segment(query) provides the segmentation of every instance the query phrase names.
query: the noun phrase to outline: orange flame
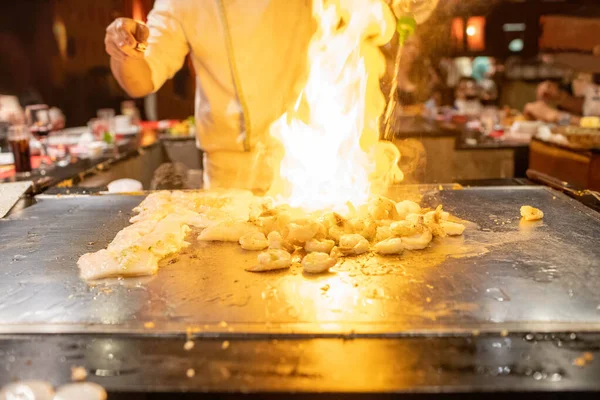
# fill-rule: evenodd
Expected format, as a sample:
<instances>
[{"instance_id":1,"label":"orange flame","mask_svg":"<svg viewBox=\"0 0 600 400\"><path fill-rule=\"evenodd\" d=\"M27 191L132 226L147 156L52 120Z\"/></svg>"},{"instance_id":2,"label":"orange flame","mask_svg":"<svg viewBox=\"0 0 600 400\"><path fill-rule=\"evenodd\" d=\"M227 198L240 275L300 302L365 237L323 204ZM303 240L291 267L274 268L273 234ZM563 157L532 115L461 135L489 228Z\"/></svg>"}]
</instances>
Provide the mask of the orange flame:
<instances>
[{"instance_id":1,"label":"orange flame","mask_svg":"<svg viewBox=\"0 0 600 400\"><path fill-rule=\"evenodd\" d=\"M385 100L378 83L385 70L385 59L377 47L388 42L394 34L395 18L387 5L382 0L313 0L313 14L318 24L318 28L312 39L308 53L309 70L306 84L293 109L285 114L272 125L271 134L281 142L284 152L280 167L280 175L273 186L270 194L279 202L310 211L329 209L344 213L349 202L356 206L365 204L373 190L374 181L393 174L397 179L401 174L397 167L399 153L393 144L379 142L379 119L385 106Z\"/></svg>"}]
</instances>

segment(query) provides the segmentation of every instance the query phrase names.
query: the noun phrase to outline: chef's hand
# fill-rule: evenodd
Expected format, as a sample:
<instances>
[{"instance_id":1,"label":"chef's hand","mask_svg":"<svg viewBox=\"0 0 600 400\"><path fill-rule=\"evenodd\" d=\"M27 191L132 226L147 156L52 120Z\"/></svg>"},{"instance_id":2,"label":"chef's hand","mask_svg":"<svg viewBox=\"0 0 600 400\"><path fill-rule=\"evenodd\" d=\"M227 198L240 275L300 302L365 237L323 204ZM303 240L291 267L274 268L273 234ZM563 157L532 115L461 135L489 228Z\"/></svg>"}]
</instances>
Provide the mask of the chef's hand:
<instances>
[{"instance_id":1,"label":"chef's hand","mask_svg":"<svg viewBox=\"0 0 600 400\"><path fill-rule=\"evenodd\" d=\"M545 81L538 85L537 90L537 101L543 101L557 103L560 101L563 94L559 87L556 83L549 81Z\"/></svg>"},{"instance_id":2,"label":"chef's hand","mask_svg":"<svg viewBox=\"0 0 600 400\"><path fill-rule=\"evenodd\" d=\"M105 47L107 53L113 58L120 61L124 61L128 58L140 59L144 57L144 53L135 49L137 43L145 44L149 36L149 31L147 26L132 19L126 18L118 18L106 28Z\"/></svg>"},{"instance_id":3,"label":"chef's hand","mask_svg":"<svg viewBox=\"0 0 600 400\"><path fill-rule=\"evenodd\" d=\"M557 110L549 106L543 101L539 101L535 102L526 104L524 110L524 114L529 117L540 121L554 123L558 123L560 116L560 112Z\"/></svg>"}]
</instances>

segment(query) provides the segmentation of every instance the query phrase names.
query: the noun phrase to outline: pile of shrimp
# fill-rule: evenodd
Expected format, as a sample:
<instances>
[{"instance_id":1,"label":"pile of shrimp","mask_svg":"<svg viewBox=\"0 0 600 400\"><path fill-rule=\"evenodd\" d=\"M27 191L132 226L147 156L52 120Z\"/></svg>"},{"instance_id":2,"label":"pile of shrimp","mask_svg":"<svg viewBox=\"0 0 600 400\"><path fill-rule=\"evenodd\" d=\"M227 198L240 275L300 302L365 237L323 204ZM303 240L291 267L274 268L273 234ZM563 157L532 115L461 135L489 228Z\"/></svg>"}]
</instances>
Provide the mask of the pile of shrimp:
<instances>
[{"instance_id":1,"label":"pile of shrimp","mask_svg":"<svg viewBox=\"0 0 600 400\"><path fill-rule=\"evenodd\" d=\"M202 192L174 192L163 191L150 194L135 210L138 214L130 220L133 224L120 231L106 250L83 255L78 262L83 278L92 279L114 276L149 275L155 273L160 259L175 253L190 244L184 240L191 227L202 229L198 237L199 241L238 242L244 250L258 252L256 264L246 269L253 273L291 268L293 253L304 255L301 264L304 272L311 274L324 273L336 265L341 258L373 252L385 256L397 256L406 250L421 250L427 248L435 237L455 236L463 233L465 226L455 221L439 206L434 210L421 208L419 204L407 200L396 202L383 196L373 196L367 204L356 208L351 206L346 216L330 211L308 213L283 205L275 205L270 197L258 197L244 191Z\"/></svg>"}]
</instances>

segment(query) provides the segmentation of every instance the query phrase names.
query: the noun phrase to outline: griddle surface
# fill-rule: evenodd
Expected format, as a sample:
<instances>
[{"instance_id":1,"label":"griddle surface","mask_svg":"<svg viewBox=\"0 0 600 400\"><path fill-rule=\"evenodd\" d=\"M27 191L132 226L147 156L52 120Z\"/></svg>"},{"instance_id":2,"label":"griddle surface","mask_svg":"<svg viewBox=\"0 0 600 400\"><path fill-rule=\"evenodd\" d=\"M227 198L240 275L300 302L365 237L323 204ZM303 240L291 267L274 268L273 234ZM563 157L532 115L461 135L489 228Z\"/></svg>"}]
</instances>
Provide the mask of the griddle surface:
<instances>
[{"instance_id":1,"label":"griddle surface","mask_svg":"<svg viewBox=\"0 0 600 400\"><path fill-rule=\"evenodd\" d=\"M113 195L65 197L41 196L36 204L0 222L0 333L34 333L57 332L171 334L193 331L196 336L230 336L304 334L320 336L353 335L387 336L414 334L457 334L474 331L567 331L598 330L600 324L600 217L563 194L542 187L503 187L425 192L424 202L435 206L440 202L455 215L471 222L462 238L437 239L429 249L391 258L368 256L346 261L324 276L304 276L298 266L286 271L259 274L245 273L244 268L255 262L256 254L242 251L236 244L206 244L192 239L192 246L178 255L162 261L159 273L154 277L103 281L91 285L79 279L76 263L80 254L105 248L118 231L129 224L132 210L144 197ZM524 223L520 221L519 209L524 203L541 208L546 215L542 222ZM151 320L155 328L143 327Z\"/></svg>"}]
</instances>

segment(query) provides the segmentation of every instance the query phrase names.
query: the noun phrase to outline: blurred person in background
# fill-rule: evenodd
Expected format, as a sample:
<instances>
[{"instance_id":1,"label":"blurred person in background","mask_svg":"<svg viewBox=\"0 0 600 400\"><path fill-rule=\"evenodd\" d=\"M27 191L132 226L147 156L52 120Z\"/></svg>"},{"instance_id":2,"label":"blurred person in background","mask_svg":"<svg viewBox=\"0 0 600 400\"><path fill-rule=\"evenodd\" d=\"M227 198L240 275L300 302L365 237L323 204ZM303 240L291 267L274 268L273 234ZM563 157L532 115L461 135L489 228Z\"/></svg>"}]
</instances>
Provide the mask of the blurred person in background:
<instances>
[{"instance_id":1,"label":"blurred person in background","mask_svg":"<svg viewBox=\"0 0 600 400\"><path fill-rule=\"evenodd\" d=\"M495 60L489 57L477 57L473 60L472 75L479 88L479 95L482 105L495 105L498 99L498 89L496 83L493 79L496 73L496 64Z\"/></svg>"},{"instance_id":2,"label":"blurred person in background","mask_svg":"<svg viewBox=\"0 0 600 400\"><path fill-rule=\"evenodd\" d=\"M460 114L467 115L476 115L481 112L482 106L480 96L480 89L476 81L473 77L461 77L455 89L455 97L454 106Z\"/></svg>"},{"instance_id":3,"label":"blurred person in background","mask_svg":"<svg viewBox=\"0 0 600 400\"><path fill-rule=\"evenodd\" d=\"M600 75L581 74L572 83L570 92L561 88L557 83L550 81L542 82L537 89L537 100L525 106L524 113L532 118L545 122L554 123L561 125L579 125L581 121L581 117L593 116L600 117Z\"/></svg>"}]
</instances>

